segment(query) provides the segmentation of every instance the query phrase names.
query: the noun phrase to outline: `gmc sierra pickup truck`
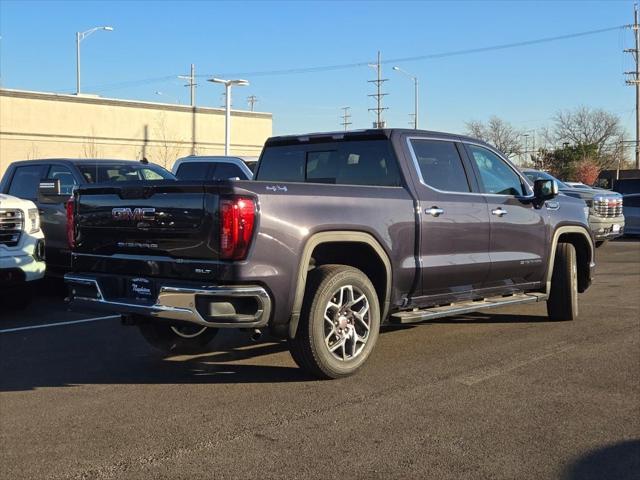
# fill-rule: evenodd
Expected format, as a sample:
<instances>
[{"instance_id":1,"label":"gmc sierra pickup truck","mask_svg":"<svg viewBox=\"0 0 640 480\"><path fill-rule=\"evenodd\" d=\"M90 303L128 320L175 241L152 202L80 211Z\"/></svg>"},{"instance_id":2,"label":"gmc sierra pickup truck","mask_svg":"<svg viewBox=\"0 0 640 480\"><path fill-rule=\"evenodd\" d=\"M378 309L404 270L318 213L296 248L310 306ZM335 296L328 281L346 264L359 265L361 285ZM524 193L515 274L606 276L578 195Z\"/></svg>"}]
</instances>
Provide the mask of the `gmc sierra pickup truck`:
<instances>
[{"instance_id":1,"label":"gmc sierra pickup truck","mask_svg":"<svg viewBox=\"0 0 640 480\"><path fill-rule=\"evenodd\" d=\"M73 250L73 272L66 275L73 307L123 313L126 323L137 324L147 341L169 353L202 350L220 328L267 329L273 335L288 340L292 356L298 365L320 378L338 378L354 373L367 360L377 341L381 323L410 324L505 305L545 301L551 320L574 320L578 314L578 294L590 287L594 266L594 242L587 223L588 208L582 200L559 194L554 180L536 180L532 186L502 154L479 140L450 134L415 130L386 129L276 137L266 141L253 181L168 181L115 185L79 186L68 205L69 241Z\"/></svg>"}]
</instances>

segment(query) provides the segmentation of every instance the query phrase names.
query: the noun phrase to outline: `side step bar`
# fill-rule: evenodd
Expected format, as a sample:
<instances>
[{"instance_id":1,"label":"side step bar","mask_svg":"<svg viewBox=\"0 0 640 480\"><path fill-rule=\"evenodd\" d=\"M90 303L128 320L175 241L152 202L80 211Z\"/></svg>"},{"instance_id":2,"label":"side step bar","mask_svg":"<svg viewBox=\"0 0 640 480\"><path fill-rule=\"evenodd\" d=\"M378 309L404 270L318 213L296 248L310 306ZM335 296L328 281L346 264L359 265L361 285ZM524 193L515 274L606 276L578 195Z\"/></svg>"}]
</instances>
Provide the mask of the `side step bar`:
<instances>
[{"instance_id":1,"label":"side step bar","mask_svg":"<svg viewBox=\"0 0 640 480\"><path fill-rule=\"evenodd\" d=\"M433 319L469 313L488 308L492 308L509 305L528 303L533 303L547 300L547 295L543 293L521 293L508 296L490 297L479 300L454 303L447 305L409 311L403 311L392 314L389 321L393 324L406 324L417 323Z\"/></svg>"}]
</instances>

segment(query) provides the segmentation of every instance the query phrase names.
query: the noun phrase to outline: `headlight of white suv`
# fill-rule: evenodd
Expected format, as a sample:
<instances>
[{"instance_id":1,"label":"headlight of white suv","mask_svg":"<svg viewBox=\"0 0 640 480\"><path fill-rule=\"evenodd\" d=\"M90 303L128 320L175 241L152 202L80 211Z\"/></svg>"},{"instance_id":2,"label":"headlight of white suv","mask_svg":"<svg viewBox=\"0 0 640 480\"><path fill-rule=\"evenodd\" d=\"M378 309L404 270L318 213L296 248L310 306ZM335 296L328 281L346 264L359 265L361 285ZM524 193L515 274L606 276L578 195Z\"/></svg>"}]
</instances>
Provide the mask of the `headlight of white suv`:
<instances>
[{"instance_id":1,"label":"headlight of white suv","mask_svg":"<svg viewBox=\"0 0 640 480\"><path fill-rule=\"evenodd\" d=\"M39 214L38 209L28 209L28 217L27 222L25 228L29 234L37 233L40 229L40 218Z\"/></svg>"}]
</instances>

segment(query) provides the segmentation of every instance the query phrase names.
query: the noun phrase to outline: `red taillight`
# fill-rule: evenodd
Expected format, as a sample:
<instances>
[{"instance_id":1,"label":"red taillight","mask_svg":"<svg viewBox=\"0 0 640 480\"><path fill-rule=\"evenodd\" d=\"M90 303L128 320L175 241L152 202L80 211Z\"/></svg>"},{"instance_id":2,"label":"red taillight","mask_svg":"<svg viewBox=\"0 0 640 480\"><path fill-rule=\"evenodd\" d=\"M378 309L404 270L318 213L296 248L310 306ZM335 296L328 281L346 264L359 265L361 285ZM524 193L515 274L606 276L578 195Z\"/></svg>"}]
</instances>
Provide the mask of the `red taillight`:
<instances>
[{"instance_id":1,"label":"red taillight","mask_svg":"<svg viewBox=\"0 0 640 480\"><path fill-rule=\"evenodd\" d=\"M256 207L253 199L245 197L233 197L220 200L220 258L230 260L241 260L246 257L250 244L254 228Z\"/></svg>"},{"instance_id":2,"label":"red taillight","mask_svg":"<svg viewBox=\"0 0 640 480\"><path fill-rule=\"evenodd\" d=\"M66 226L67 240L69 248L72 249L75 247L75 205L74 198L73 196L66 202L66 218L67 222Z\"/></svg>"}]
</instances>

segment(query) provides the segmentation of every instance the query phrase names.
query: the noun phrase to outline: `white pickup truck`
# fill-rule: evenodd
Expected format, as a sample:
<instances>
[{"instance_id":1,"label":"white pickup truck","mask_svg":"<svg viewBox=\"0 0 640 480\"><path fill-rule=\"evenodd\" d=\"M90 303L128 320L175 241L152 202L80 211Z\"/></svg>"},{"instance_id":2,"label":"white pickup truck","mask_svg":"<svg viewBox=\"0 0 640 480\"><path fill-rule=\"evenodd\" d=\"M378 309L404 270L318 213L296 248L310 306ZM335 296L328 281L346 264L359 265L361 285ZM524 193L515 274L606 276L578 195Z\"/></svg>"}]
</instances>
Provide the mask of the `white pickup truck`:
<instances>
[{"instance_id":1,"label":"white pickup truck","mask_svg":"<svg viewBox=\"0 0 640 480\"><path fill-rule=\"evenodd\" d=\"M7 298L6 302L14 306L25 307L30 298L32 282L41 279L45 274L44 243L44 236L40 226L40 216L36 206L33 202L0 193L0 293Z\"/></svg>"}]
</instances>

